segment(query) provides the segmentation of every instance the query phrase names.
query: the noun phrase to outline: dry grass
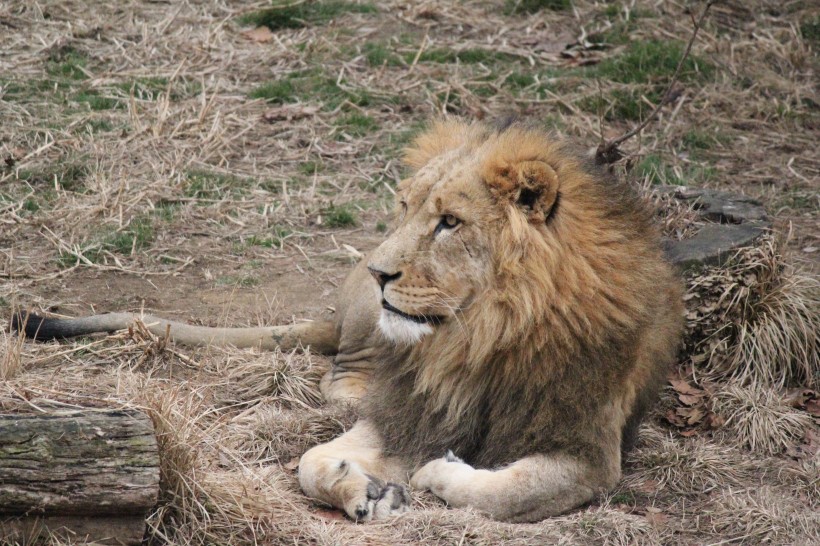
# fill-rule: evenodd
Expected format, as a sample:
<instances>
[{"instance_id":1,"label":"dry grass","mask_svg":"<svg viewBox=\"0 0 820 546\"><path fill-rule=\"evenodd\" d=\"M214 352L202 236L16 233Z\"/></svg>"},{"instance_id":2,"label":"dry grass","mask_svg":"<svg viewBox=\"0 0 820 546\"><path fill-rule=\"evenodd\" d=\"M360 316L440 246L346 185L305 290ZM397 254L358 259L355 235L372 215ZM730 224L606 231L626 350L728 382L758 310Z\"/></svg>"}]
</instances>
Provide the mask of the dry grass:
<instances>
[{"instance_id":1,"label":"dry grass","mask_svg":"<svg viewBox=\"0 0 820 546\"><path fill-rule=\"evenodd\" d=\"M284 322L332 315L333 293L354 260L384 237L394 184L403 176L399 150L427 118L444 113L493 118L512 113L525 115L588 149L633 127L657 102L691 29L684 2L572 0L570 9L512 13L494 2L381 2L346 10L343 2L306 3L308 26L278 28L266 42L245 34L239 19L269 5L260 1L194 0L186 3L49 1L36 3L13 0L0 4L0 315L17 306L74 315L118 309L142 309L212 325ZM305 499L298 490L293 461L306 449L348 427L355 418L351 409L322 407L316 383L330 361L318 355L213 349L196 351L167 345L139 327L112 337L33 345L0 333L0 410L11 413L86 406L141 407L156 423L162 458L162 499L149 518L150 544L696 544L720 542L802 544L817 542L820 459L812 439L818 428L802 410L782 407L781 385L818 388L818 285L815 265L795 269L791 264L816 258L820 241L818 181L817 13L808 2L751 1L717 3L696 42L673 102L662 109L659 121L623 147L630 155L620 166L653 198L651 188L658 183L714 187L760 197L794 236L785 243L770 242L740 254L730 267L690 278L688 355L681 370L712 393L712 402L727 422L722 430L682 438L656 417L645 429L619 489L588 508L534 525L501 525L469 511L448 509L429 495L414 495L414 511L390 522L358 526ZM661 201L659 220L670 237L686 238L697 228L689 210Z\"/></svg>"},{"instance_id":2,"label":"dry grass","mask_svg":"<svg viewBox=\"0 0 820 546\"><path fill-rule=\"evenodd\" d=\"M754 452L771 455L779 454L800 441L809 427L813 424L811 416L788 405L781 394L775 390L757 385L745 387L729 384L714 395L715 411L725 419L724 425L720 431Z\"/></svg>"},{"instance_id":3,"label":"dry grass","mask_svg":"<svg viewBox=\"0 0 820 546\"><path fill-rule=\"evenodd\" d=\"M820 384L820 290L820 279L814 273L796 268L782 253L783 244L774 237L768 237L755 247L742 250L724 267L701 272L690 280L688 299L688 343L693 359L708 377L724 380L729 379L745 384L760 383L777 387L801 385L817 388Z\"/></svg>"}]
</instances>

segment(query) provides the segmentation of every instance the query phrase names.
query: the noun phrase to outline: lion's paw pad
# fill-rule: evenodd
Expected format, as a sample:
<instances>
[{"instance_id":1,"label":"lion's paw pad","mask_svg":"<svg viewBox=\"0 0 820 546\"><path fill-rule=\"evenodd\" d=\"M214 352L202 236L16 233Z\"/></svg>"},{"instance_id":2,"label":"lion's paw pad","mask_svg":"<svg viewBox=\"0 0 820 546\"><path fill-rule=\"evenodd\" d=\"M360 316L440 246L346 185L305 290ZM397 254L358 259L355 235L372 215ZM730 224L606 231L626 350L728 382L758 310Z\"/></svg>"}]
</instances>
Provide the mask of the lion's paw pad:
<instances>
[{"instance_id":1,"label":"lion's paw pad","mask_svg":"<svg viewBox=\"0 0 820 546\"><path fill-rule=\"evenodd\" d=\"M371 479L367 485L365 499L357 505L352 516L355 520L363 522L382 519L408 511L411 499L407 489L402 485L390 482L385 484L379 480Z\"/></svg>"}]
</instances>

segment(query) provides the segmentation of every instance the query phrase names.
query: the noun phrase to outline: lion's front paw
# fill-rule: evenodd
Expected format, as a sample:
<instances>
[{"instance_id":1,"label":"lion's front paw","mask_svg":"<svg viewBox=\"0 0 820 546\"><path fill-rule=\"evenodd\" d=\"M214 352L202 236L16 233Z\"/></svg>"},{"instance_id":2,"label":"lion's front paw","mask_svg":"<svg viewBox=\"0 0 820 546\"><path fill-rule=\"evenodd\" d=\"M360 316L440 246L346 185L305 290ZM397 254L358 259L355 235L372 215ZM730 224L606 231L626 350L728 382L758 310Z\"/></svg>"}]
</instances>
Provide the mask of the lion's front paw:
<instances>
[{"instance_id":1,"label":"lion's front paw","mask_svg":"<svg viewBox=\"0 0 820 546\"><path fill-rule=\"evenodd\" d=\"M454 455L451 450L443 457L429 462L420 469L412 476L410 481L411 487L419 489L427 489L450 504L453 504L453 494L464 480L469 480L470 474L474 472L473 468Z\"/></svg>"},{"instance_id":2,"label":"lion's front paw","mask_svg":"<svg viewBox=\"0 0 820 546\"><path fill-rule=\"evenodd\" d=\"M360 522L364 522L382 519L409 511L410 496L406 488L402 485L390 482L385 484L380 480L369 476L369 481L362 495L346 504L345 510L349 517Z\"/></svg>"}]
</instances>

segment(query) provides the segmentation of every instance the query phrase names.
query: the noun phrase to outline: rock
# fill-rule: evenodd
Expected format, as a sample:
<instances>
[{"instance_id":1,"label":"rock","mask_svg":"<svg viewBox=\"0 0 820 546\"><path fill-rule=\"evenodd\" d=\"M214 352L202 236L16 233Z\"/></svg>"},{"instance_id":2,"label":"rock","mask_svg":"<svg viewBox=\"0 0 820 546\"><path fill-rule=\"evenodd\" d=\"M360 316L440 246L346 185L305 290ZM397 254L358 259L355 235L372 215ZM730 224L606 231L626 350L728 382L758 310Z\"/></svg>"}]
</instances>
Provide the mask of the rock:
<instances>
[{"instance_id":1,"label":"rock","mask_svg":"<svg viewBox=\"0 0 820 546\"><path fill-rule=\"evenodd\" d=\"M664 246L667 257L684 271L696 270L701 267L721 265L739 249L751 245L771 228L771 223L765 210L759 201L745 196L707 189L676 186L657 187L657 191L679 200L694 203L694 209L705 224L692 238L681 240L665 239Z\"/></svg>"}]
</instances>

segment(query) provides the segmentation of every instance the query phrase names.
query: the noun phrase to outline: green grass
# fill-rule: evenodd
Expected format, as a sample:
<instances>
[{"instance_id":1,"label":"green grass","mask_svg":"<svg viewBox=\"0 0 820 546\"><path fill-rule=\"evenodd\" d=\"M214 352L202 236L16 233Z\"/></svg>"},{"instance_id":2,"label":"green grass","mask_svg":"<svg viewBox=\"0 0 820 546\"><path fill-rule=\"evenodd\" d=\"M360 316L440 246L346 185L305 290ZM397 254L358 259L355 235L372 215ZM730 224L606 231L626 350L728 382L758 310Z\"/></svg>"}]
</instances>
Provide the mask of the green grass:
<instances>
[{"instance_id":1,"label":"green grass","mask_svg":"<svg viewBox=\"0 0 820 546\"><path fill-rule=\"evenodd\" d=\"M104 243L123 255L129 255L132 251L138 251L147 247L154 240L154 231L153 224L149 219L143 218L137 218L132 221L126 229L115 233L108 237Z\"/></svg>"},{"instance_id":2,"label":"green grass","mask_svg":"<svg viewBox=\"0 0 820 546\"><path fill-rule=\"evenodd\" d=\"M153 221L149 218L140 216L133 219L124 229L103 231L89 241L80 245L83 249L82 255L92 263L98 263L102 261L102 256L105 251L118 253L125 256L148 248L153 241L155 236ZM80 263L80 259L72 253L61 251L57 259L58 265L63 268L71 267Z\"/></svg>"},{"instance_id":3,"label":"green grass","mask_svg":"<svg viewBox=\"0 0 820 546\"><path fill-rule=\"evenodd\" d=\"M726 135L713 131L707 131L699 129L691 129L681 137L681 143L688 151L695 152L708 150L724 144L729 140Z\"/></svg>"},{"instance_id":4,"label":"green grass","mask_svg":"<svg viewBox=\"0 0 820 546\"><path fill-rule=\"evenodd\" d=\"M505 13L510 14L528 14L535 13L542 10L561 11L571 9L572 5L570 0L508 0L505 4Z\"/></svg>"},{"instance_id":5,"label":"green grass","mask_svg":"<svg viewBox=\"0 0 820 546\"><path fill-rule=\"evenodd\" d=\"M357 217L353 209L350 205L340 205L338 206L332 205L323 211L324 220L324 225L331 228L337 228L354 226L357 222Z\"/></svg>"},{"instance_id":6,"label":"green grass","mask_svg":"<svg viewBox=\"0 0 820 546\"><path fill-rule=\"evenodd\" d=\"M356 112L353 112L339 117L337 121L337 126L340 130L349 135L355 137L361 137L371 132L378 127L377 121L373 118L367 115Z\"/></svg>"},{"instance_id":7,"label":"green grass","mask_svg":"<svg viewBox=\"0 0 820 546\"><path fill-rule=\"evenodd\" d=\"M274 31L285 29L296 29L311 25L321 25L347 13L373 14L378 11L374 4L368 3L356 3L339 0L326 0L324 1L307 1L297 4L281 2L276 6L241 16L238 20L241 25L265 26Z\"/></svg>"},{"instance_id":8,"label":"green grass","mask_svg":"<svg viewBox=\"0 0 820 546\"><path fill-rule=\"evenodd\" d=\"M239 177L232 175L202 170L195 170L186 173L187 182L184 193L187 197L199 199L216 200L222 199L226 197L237 197L246 193L255 182L253 179Z\"/></svg>"},{"instance_id":9,"label":"green grass","mask_svg":"<svg viewBox=\"0 0 820 546\"><path fill-rule=\"evenodd\" d=\"M87 65L87 58L86 54L70 46L63 46L52 51L49 55L46 67L46 72L52 77L70 80L84 80L88 77L82 69Z\"/></svg>"},{"instance_id":10,"label":"green grass","mask_svg":"<svg viewBox=\"0 0 820 546\"><path fill-rule=\"evenodd\" d=\"M340 87L335 76L330 76L318 69L310 69L289 74L277 80L260 85L249 93L250 98L267 100L269 102L278 104L298 102L322 102L327 109L333 110L346 101L360 107L372 106L378 102L365 89L349 89Z\"/></svg>"},{"instance_id":11,"label":"green grass","mask_svg":"<svg viewBox=\"0 0 820 546\"><path fill-rule=\"evenodd\" d=\"M605 94L585 98L578 102L579 106L586 111L596 114L601 113L604 120L609 121L625 120L638 121L643 119L653 108L641 99L642 95L654 103L661 99L660 92L653 90L643 93L637 89L617 89Z\"/></svg>"},{"instance_id":12,"label":"green grass","mask_svg":"<svg viewBox=\"0 0 820 546\"><path fill-rule=\"evenodd\" d=\"M614 89L595 96L583 99L577 104L584 110L591 113L602 113L606 121L626 120L641 121L662 98L663 93L670 82L685 48L681 42L671 41L646 41L631 43L622 54L606 59L597 65L583 70L581 74L590 79L606 80L630 85L629 88ZM690 54L682 66L678 81L687 82L704 82L712 76L714 68L711 64L695 57ZM649 101L650 105L643 98Z\"/></svg>"},{"instance_id":13,"label":"green grass","mask_svg":"<svg viewBox=\"0 0 820 546\"><path fill-rule=\"evenodd\" d=\"M402 57L390 49L390 46L375 42L367 42L361 48L366 60L370 66L381 66L385 64L389 66L399 66L405 64Z\"/></svg>"},{"instance_id":14,"label":"green grass","mask_svg":"<svg viewBox=\"0 0 820 546\"><path fill-rule=\"evenodd\" d=\"M299 164L298 169L300 173L307 176L311 176L317 173L322 172L325 168L324 163L320 160L309 160Z\"/></svg>"},{"instance_id":15,"label":"green grass","mask_svg":"<svg viewBox=\"0 0 820 546\"><path fill-rule=\"evenodd\" d=\"M678 41L666 41L651 40L631 43L622 54L605 59L597 65L586 70L587 77L607 79L616 82L631 84L668 84L685 49L685 45ZM711 76L714 70L712 65L690 54L683 66L679 78L683 82L703 81Z\"/></svg>"},{"instance_id":16,"label":"green grass","mask_svg":"<svg viewBox=\"0 0 820 546\"><path fill-rule=\"evenodd\" d=\"M464 64L492 64L500 61L509 62L516 58L508 54L481 48L470 48L459 51L445 48L437 48L424 51L419 57L418 62L427 63L438 63L445 64L458 62ZM416 53L407 53L404 60L410 63L415 59Z\"/></svg>"},{"instance_id":17,"label":"green grass","mask_svg":"<svg viewBox=\"0 0 820 546\"><path fill-rule=\"evenodd\" d=\"M803 21L800 26L800 31L803 38L808 41L816 45L820 45L820 15L815 15L814 18Z\"/></svg>"},{"instance_id":18,"label":"green grass","mask_svg":"<svg viewBox=\"0 0 820 546\"><path fill-rule=\"evenodd\" d=\"M387 224L383 221L378 221L376 224L375 228L377 232L382 233L386 232L387 230Z\"/></svg>"},{"instance_id":19,"label":"green grass","mask_svg":"<svg viewBox=\"0 0 820 546\"><path fill-rule=\"evenodd\" d=\"M648 179L651 185L675 185L698 186L714 177L717 171L712 167L690 164L685 166L680 175L657 154L651 154L644 157L634 168L631 174L641 180Z\"/></svg>"},{"instance_id":20,"label":"green grass","mask_svg":"<svg viewBox=\"0 0 820 546\"><path fill-rule=\"evenodd\" d=\"M55 180L64 191L81 192L84 188L84 180L88 176L89 172L88 168L82 158L72 160L67 160L51 163L35 169L26 169L20 170L17 174L19 180L23 180L34 186L45 186L50 188L54 187Z\"/></svg>"},{"instance_id":21,"label":"green grass","mask_svg":"<svg viewBox=\"0 0 820 546\"><path fill-rule=\"evenodd\" d=\"M73 96L73 101L87 104L90 109L95 111L115 109L123 107L123 105L119 98L101 95L99 91L90 89L79 92Z\"/></svg>"}]
</instances>

